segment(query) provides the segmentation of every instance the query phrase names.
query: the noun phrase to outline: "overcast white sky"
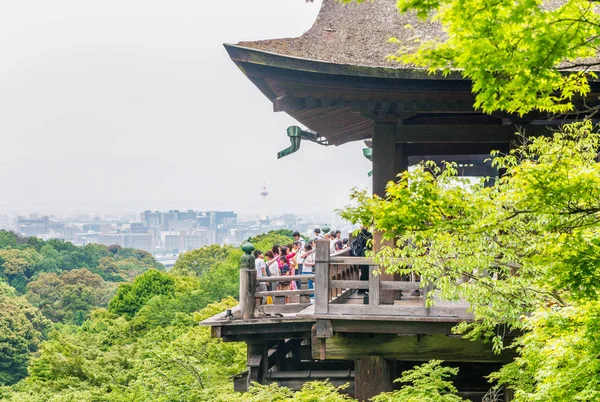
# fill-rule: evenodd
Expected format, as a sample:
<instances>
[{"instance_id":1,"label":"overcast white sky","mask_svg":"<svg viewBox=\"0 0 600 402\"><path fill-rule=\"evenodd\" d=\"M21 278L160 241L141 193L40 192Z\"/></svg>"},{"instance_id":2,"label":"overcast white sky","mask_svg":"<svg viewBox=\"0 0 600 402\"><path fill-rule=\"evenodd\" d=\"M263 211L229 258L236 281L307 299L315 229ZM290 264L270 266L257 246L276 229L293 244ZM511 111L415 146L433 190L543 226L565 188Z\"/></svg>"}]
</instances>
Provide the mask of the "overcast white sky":
<instances>
[{"instance_id":1,"label":"overcast white sky","mask_svg":"<svg viewBox=\"0 0 600 402\"><path fill-rule=\"evenodd\" d=\"M353 186L370 187L370 163L361 155L362 142L327 148L304 142L298 153L277 161L276 153L290 145L284 130L297 122L285 114L273 113L271 103L251 84L228 57L221 43L299 35L313 24L321 2L307 3L303 0L94 0L61 0L43 1L19 0L0 2L0 211L63 212L76 209L97 212L136 211L146 209L232 209L247 213L262 211L261 186L268 183L270 212L326 212L347 204L347 193Z\"/></svg>"}]
</instances>

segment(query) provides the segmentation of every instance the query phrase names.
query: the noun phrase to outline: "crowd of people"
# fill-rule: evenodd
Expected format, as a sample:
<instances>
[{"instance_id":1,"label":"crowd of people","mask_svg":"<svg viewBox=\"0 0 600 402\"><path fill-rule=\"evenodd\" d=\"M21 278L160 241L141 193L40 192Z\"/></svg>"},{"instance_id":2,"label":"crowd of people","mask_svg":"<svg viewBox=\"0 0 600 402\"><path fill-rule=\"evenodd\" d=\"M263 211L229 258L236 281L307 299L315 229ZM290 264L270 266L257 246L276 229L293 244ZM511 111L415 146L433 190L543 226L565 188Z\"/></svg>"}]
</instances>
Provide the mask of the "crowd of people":
<instances>
[{"instance_id":1,"label":"crowd of people","mask_svg":"<svg viewBox=\"0 0 600 402\"><path fill-rule=\"evenodd\" d=\"M272 276L289 276L309 274L313 274L315 267L315 253L317 240L329 240L331 253L342 251L349 247L348 239L342 239L340 230L323 233L319 227L314 230L314 238L309 241L305 241L297 230L293 234L294 242L283 246L279 245L273 245L272 249L264 252L260 250L254 250L255 262L255 266L257 273L257 277ZM266 283L264 282L257 282L257 291L278 290L295 290L300 288L300 281L292 280L287 281L283 281ZM272 298L257 298L257 304L268 304L272 303ZM311 278L308 282L308 288L313 289L313 282ZM290 300L290 296L285 296L285 301L287 304ZM310 299L312 303L314 295L310 294Z\"/></svg>"}]
</instances>

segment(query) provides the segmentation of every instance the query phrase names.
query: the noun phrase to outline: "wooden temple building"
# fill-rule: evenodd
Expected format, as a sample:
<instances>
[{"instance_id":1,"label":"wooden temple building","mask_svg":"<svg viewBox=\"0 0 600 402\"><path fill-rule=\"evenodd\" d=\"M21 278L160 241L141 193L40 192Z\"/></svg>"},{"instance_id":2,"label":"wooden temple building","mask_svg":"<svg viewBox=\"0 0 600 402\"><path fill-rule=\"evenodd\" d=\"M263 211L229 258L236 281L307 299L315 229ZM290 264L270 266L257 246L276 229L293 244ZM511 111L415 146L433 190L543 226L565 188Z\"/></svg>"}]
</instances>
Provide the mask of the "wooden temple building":
<instances>
[{"instance_id":1,"label":"wooden temple building","mask_svg":"<svg viewBox=\"0 0 600 402\"><path fill-rule=\"evenodd\" d=\"M488 115L473 109L474 98L469 81L456 74L445 77L429 74L424 70L397 64L387 59L399 46L388 41L391 36L407 44L417 36L421 41L444 35L437 24L419 21L413 14L400 15L395 7L396 0L384 0L345 5L333 0L323 0L322 8L312 28L298 38L267 40L224 46L239 68L272 103L274 112L286 112L312 133L308 138L322 144L339 146L352 141L372 140L373 192L384 196L386 183L411 165L425 159L458 161L460 176L493 176L498 174L484 161L492 150L508 151L519 127L527 133L542 131L552 122L540 115L517 116L505 114ZM314 278L315 290L254 292L256 274L249 255L241 271L239 309L213 317L201 324L211 326L213 335L226 341L245 342L248 348L248 370L233 379L237 390L245 390L250 382L277 383L297 390L307 381L326 379L337 385L348 384L347 392L361 401L399 385L392 382L402 371L432 359L440 359L461 368L455 383L463 396L479 401L490 387L484 377L513 356L492 354L490 345L463 340L450 331L458 322L471 319L465 304L439 301L432 307L425 307L423 294L410 296L421 284L389 274L370 275L368 281L360 281L358 266L374 264L369 258L350 257L348 251L329 256L328 244L318 243L315 276L299 276L303 280ZM288 294L297 299L295 303L254 306L254 298L268 295L278 298ZM591 97L598 98L598 87L594 82ZM368 290L368 298L358 294L359 290ZM308 295L314 292L314 303L309 303ZM271 277L260 281L277 281Z\"/></svg>"}]
</instances>

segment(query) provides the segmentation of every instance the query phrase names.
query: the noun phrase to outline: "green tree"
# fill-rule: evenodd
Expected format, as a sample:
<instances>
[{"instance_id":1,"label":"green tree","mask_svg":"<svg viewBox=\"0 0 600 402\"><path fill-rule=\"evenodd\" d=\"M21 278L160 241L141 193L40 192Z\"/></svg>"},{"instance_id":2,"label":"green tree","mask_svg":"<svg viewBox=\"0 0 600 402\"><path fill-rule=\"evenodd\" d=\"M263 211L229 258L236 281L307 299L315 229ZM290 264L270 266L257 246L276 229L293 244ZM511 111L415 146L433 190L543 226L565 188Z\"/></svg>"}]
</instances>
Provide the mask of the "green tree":
<instances>
[{"instance_id":1,"label":"green tree","mask_svg":"<svg viewBox=\"0 0 600 402\"><path fill-rule=\"evenodd\" d=\"M26 297L33 305L39 308L46 317L55 322L72 323L81 324L92 310L98 307L105 307L108 301L109 296L113 294L113 289L98 275L92 273L85 268L68 271L63 271L60 276L53 273L41 273L37 279L28 284Z\"/></svg>"},{"instance_id":2,"label":"green tree","mask_svg":"<svg viewBox=\"0 0 600 402\"><path fill-rule=\"evenodd\" d=\"M226 260L232 253L241 256L241 251L231 246L221 246L215 244L186 252L178 258L172 270L172 272L176 274L201 276L211 268L211 266L220 261Z\"/></svg>"},{"instance_id":3,"label":"green tree","mask_svg":"<svg viewBox=\"0 0 600 402\"><path fill-rule=\"evenodd\" d=\"M363 192L354 192L357 206L349 208L341 214L352 221L371 224L396 246L383 248L375 258L390 271L402 273L415 272L421 276L423 284L433 284L442 299L469 301L475 317L474 323L463 323L456 329L471 338L482 336L492 338L495 350L505 348L501 334L510 329L526 332L516 343L521 357L498 373L494 378L516 390L517 401L586 399L600 392L600 372L596 357L599 350L595 333L599 322L595 313L600 293L600 163L596 161L600 138L590 121L566 126L551 138L543 137L531 139L505 156L496 156L493 164L507 173L492 186L472 185L456 176L456 168L450 163L442 169L428 162L411 172L404 172L397 183L388 184L386 197L368 196Z\"/></svg>"},{"instance_id":4,"label":"green tree","mask_svg":"<svg viewBox=\"0 0 600 402\"><path fill-rule=\"evenodd\" d=\"M230 401L259 402L313 402L317 401L338 402L356 402L356 400L340 392L347 386L337 387L333 386L329 381L316 381L305 383L299 391L294 392L288 388L277 385L279 384L261 385L256 383L252 384L247 394L239 395L234 400L231 395L223 396L218 397L216 400L220 402Z\"/></svg>"},{"instance_id":5,"label":"green tree","mask_svg":"<svg viewBox=\"0 0 600 402\"><path fill-rule=\"evenodd\" d=\"M12 286L20 293L24 293L28 280L35 272L35 267L42 261L43 257L33 248L26 248L24 249L8 249L0 250L0 275Z\"/></svg>"},{"instance_id":6,"label":"green tree","mask_svg":"<svg viewBox=\"0 0 600 402\"><path fill-rule=\"evenodd\" d=\"M0 385L13 383L25 377L27 373L27 366L32 354L36 352L44 336L48 323L37 309L27 302L24 297L17 296L15 290L5 283L0 281Z\"/></svg>"},{"instance_id":7,"label":"green tree","mask_svg":"<svg viewBox=\"0 0 600 402\"><path fill-rule=\"evenodd\" d=\"M0 230L0 249L13 248L17 247L17 236L14 232L10 232L5 230Z\"/></svg>"},{"instance_id":8,"label":"green tree","mask_svg":"<svg viewBox=\"0 0 600 402\"><path fill-rule=\"evenodd\" d=\"M441 365L442 362L438 360L433 360L413 369L403 372L400 378L394 382L404 383L401 389L396 391L383 393L373 398L372 402L393 402L397 401L410 402L419 402L423 401L434 402L463 402L465 400L458 396L456 387L447 379L458 374L458 368L445 367Z\"/></svg>"},{"instance_id":9,"label":"green tree","mask_svg":"<svg viewBox=\"0 0 600 402\"><path fill-rule=\"evenodd\" d=\"M120 285L115 296L109 303L109 311L113 313L131 318L137 313L144 304L154 296L161 295L173 296L175 292L175 282L173 278L166 273L155 270L150 270L145 273L137 277L131 285L127 283Z\"/></svg>"},{"instance_id":10,"label":"green tree","mask_svg":"<svg viewBox=\"0 0 600 402\"><path fill-rule=\"evenodd\" d=\"M49 401L58 402L78 400L87 401L142 401L151 400L159 402L181 401L188 402L216 400L219 396L231 401L236 396L228 377L245 369L245 348L244 344L226 343L211 337L209 328L197 326L197 322L233 306L238 303L230 298L207 306L196 313L180 313L174 320L142 332L134 332L131 327L134 322L99 309L81 326L66 325L58 327L51 335L51 339L45 342L29 368L30 377L8 389L0 390L0 395L11 401L45 402ZM178 278L177 290L186 292L197 283L187 286L183 282L194 278Z\"/></svg>"}]
</instances>

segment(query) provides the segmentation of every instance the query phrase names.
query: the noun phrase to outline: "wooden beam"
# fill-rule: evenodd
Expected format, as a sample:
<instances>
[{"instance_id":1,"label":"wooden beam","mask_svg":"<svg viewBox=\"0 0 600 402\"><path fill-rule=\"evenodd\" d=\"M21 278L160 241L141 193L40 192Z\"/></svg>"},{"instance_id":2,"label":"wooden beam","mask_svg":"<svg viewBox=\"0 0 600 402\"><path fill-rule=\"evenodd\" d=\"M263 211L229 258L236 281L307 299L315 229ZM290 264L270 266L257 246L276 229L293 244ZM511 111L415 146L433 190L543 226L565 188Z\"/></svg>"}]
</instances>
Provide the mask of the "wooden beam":
<instances>
[{"instance_id":1,"label":"wooden beam","mask_svg":"<svg viewBox=\"0 0 600 402\"><path fill-rule=\"evenodd\" d=\"M394 359L408 361L427 361L433 359L438 359L450 362L492 362L503 363L511 361L514 357L514 353L506 352L498 355L493 352L490 344L485 344L480 341L465 340L457 337L440 334L430 335L399 336L394 334L353 333L351 337L336 332L332 338L322 338L325 342L325 358L329 360L354 360L373 355L384 356L389 359ZM321 353L319 345L313 345L313 358L319 358Z\"/></svg>"},{"instance_id":2,"label":"wooden beam","mask_svg":"<svg viewBox=\"0 0 600 402\"><path fill-rule=\"evenodd\" d=\"M275 98L273 101L273 112L285 112L302 110L306 108L306 98L298 98L287 95L286 95Z\"/></svg>"},{"instance_id":3,"label":"wooden beam","mask_svg":"<svg viewBox=\"0 0 600 402\"><path fill-rule=\"evenodd\" d=\"M303 310L311 305L311 303L293 303L291 304L284 304L278 305L274 304L257 306L257 310L262 312L266 314L277 314L275 313L284 314L297 313Z\"/></svg>"},{"instance_id":4,"label":"wooden beam","mask_svg":"<svg viewBox=\"0 0 600 402\"><path fill-rule=\"evenodd\" d=\"M255 295L256 297L277 296L281 296L304 295L314 294L314 289L300 289L296 290L288 290L274 291L270 291L256 292Z\"/></svg>"},{"instance_id":5,"label":"wooden beam","mask_svg":"<svg viewBox=\"0 0 600 402\"><path fill-rule=\"evenodd\" d=\"M428 322L406 321L393 321L369 320L370 317L365 317L365 321L351 320L330 320L332 324L332 329L334 333L363 333L367 327L370 333L385 333L411 335L440 334L449 335L453 333L451 329L456 326L456 322Z\"/></svg>"},{"instance_id":6,"label":"wooden beam","mask_svg":"<svg viewBox=\"0 0 600 402\"><path fill-rule=\"evenodd\" d=\"M347 304L341 305L332 303L329 307L329 313L332 319L334 314L339 316L348 315L383 316L410 316L425 317L429 316L440 317L450 317L454 318L458 321L463 320L469 320L473 318L471 314L466 311L466 307L461 305L451 306L435 306L429 309L431 313L427 314L427 308L423 306L387 305L372 306L374 305L363 305Z\"/></svg>"},{"instance_id":7,"label":"wooden beam","mask_svg":"<svg viewBox=\"0 0 600 402\"><path fill-rule=\"evenodd\" d=\"M340 294L340 295L331 300L330 304L343 304L355 291L355 289L348 289L344 291Z\"/></svg>"},{"instance_id":8,"label":"wooden beam","mask_svg":"<svg viewBox=\"0 0 600 402\"><path fill-rule=\"evenodd\" d=\"M420 282L396 281L380 281L380 290L392 290L411 291L415 290L420 289Z\"/></svg>"},{"instance_id":9,"label":"wooden beam","mask_svg":"<svg viewBox=\"0 0 600 402\"><path fill-rule=\"evenodd\" d=\"M346 265L375 265L373 257L358 257L345 256L341 257L330 257L330 264L335 265L335 264Z\"/></svg>"},{"instance_id":10,"label":"wooden beam","mask_svg":"<svg viewBox=\"0 0 600 402\"><path fill-rule=\"evenodd\" d=\"M330 280L329 287L331 289L369 289L369 281L351 280Z\"/></svg>"},{"instance_id":11,"label":"wooden beam","mask_svg":"<svg viewBox=\"0 0 600 402\"><path fill-rule=\"evenodd\" d=\"M396 142L403 143L496 143L509 143L518 129L512 125L471 125L466 124L462 125L406 125L398 126L394 138ZM532 126L526 130L533 131L533 126Z\"/></svg>"}]
</instances>

